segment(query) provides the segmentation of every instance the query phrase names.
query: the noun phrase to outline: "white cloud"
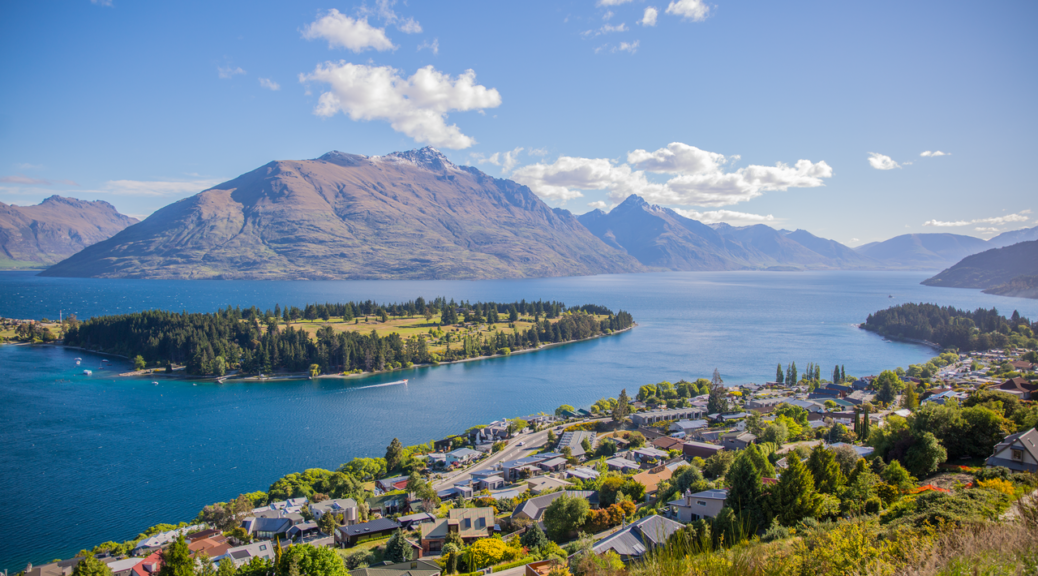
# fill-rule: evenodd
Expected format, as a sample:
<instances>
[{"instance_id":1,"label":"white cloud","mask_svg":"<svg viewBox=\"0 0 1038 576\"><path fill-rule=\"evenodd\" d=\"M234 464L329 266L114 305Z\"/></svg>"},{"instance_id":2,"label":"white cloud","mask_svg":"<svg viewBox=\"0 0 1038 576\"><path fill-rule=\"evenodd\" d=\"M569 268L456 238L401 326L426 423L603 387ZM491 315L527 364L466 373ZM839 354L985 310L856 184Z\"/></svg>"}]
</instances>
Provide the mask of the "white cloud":
<instances>
[{"instance_id":1,"label":"white cloud","mask_svg":"<svg viewBox=\"0 0 1038 576\"><path fill-rule=\"evenodd\" d=\"M598 7L607 6L615 6L624 4L632 2L634 0L598 0L597 5Z\"/></svg>"},{"instance_id":2,"label":"white cloud","mask_svg":"<svg viewBox=\"0 0 1038 576\"><path fill-rule=\"evenodd\" d=\"M667 14L679 16L684 19L699 22L704 21L709 15L710 7L701 0L678 0L670 2L666 11Z\"/></svg>"},{"instance_id":3,"label":"white cloud","mask_svg":"<svg viewBox=\"0 0 1038 576\"><path fill-rule=\"evenodd\" d=\"M773 222L775 219L773 215L764 215L749 213L727 210L718 210L702 212L675 208L674 211L686 217L709 224L723 222L731 224L755 224L767 222Z\"/></svg>"},{"instance_id":4,"label":"white cloud","mask_svg":"<svg viewBox=\"0 0 1038 576\"><path fill-rule=\"evenodd\" d=\"M360 8L360 13L374 14L385 23L395 25L397 29L405 33L410 34L418 33L422 32L422 28L419 23L412 18L401 19L392 8L396 4L396 0L377 0L376 7L374 11L365 7Z\"/></svg>"},{"instance_id":5,"label":"white cloud","mask_svg":"<svg viewBox=\"0 0 1038 576\"><path fill-rule=\"evenodd\" d=\"M42 170L45 166L41 164L22 163L18 163L14 165L19 169L26 170Z\"/></svg>"},{"instance_id":6,"label":"white cloud","mask_svg":"<svg viewBox=\"0 0 1038 576\"><path fill-rule=\"evenodd\" d=\"M327 62L317 66L311 74L300 74L300 82L320 82L329 84L330 90L321 94L314 114L328 118L341 111L353 120L386 120L396 130L420 142L453 149L467 148L475 144L475 140L463 134L456 125L447 125L446 121L448 112L476 110L498 107L502 100L498 90L475 84L476 73L470 69L455 78L435 70L432 65L421 68L409 78L403 78L398 70L388 66L378 67L341 62L337 63Z\"/></svg>"},{"instance_id":7,"label":"white cloud","mask_svg":"<svg viewBox=\"0 0 1038 576\"><path fill-rule=\"evenodd\" d=\"M889 170L897 168L901 166L889 156L877 153L871 152L870 151L868 161L873 168L880 170Z\"/></svg>"},{"instance_id":8,"label":"white cloud","mask_svg":"<svg viewBox=\"0 0 1038 576\"><path fill-rule=\"evenodd\" d=\"M240 67L233 67L229 66L218 66L218 74L221 79L228 79L232 78L237 75L245 75L247 72Z\"/></svg>"},{"instance_id":9,"label":"white cloud","mask_svg":"<svg viewBox=\"0 0 1038 576\"><path fill-rule=\"evenodd\" d=\"M422 28L418 22L412 18L408 18L401 23L397 26L399 30L405 33L410 34L422 33Z\"/></svg>"},{"instance_id":10,"label":"white cloud","mask_svg":"<svg viewBox=\"0 0 1038 576\"><path fill-rule=\"evenodd\" d=\"M604 20L608 20L613 17L616 14L610 10L607 10L602 16L603 21Z\"/></svg>"},{"instance_id":11,"label":"white cloud","mask_svg":"<svg viewBox=\"0 0 1038 576\"><path fill-rule=\"evenodd\" d=\"M606 202L602 201L596 201L586 204L593 209L599 209L604 211L608 211L609 206Z\"/></svg>"},{"instance_id":12,"label":"white cloud","mask_svg":"<svg viewBox=\"0 0 1038 576\"><path fill-rule=\"evenodd\" d=\"M370 49L381 51L392 50L396 48L386 35L384 29L371 26L367 21L367 17L355 19L340 13L337 9L331 9L327 14L312 23L302 32L302 36L309 41L318 38L328 40L329 48L342 47L357 53Z\"/></svg>"},{"instance_id":13,"label":"white cloud","mask_svg":"<svg viewBox=\"0 0 1038 576\"><path fill-rule=\"evenodd\" d=\"M952 155L950 153L946 153L938 150L939 151L925 151L920 154L921 157L936 157Z\"/></svg>"},{"instance_id":14,"label":"white cloud","mask_svg":"<svg viewBox=\"0 0 1038 576\"><path fill-rule=\"evenodd\" d=\"M997 226L1014 223L1028 222L1029 218L1030 210L1023 210L1018 213L995 217L982 218L970 220L950 221L940 221L935 219L924 222L922 226L939 227L961 227L980 224L987 224Z\"/></svg>"},{"instance_id":15,"label":"white cloud","mask_svg":"<svg viewBox=\"0 0 1038 576\"><path fill-rule=\"evenodd\" d=\"M621 42L618 48L618 50L622 52L625 51L634 54L637 50L641 41L636 40L631 43L625 42Z\"/></svg>"},{"instance_id":16,"label":"white cloud","mask_svg":"<svg viewBox=\"0 0 1038 576\"><path fill-rule=\"evenodd\" d=\"M112 7L113 5L113 0L91 0L91 3L97 5L107 7Z\"/></svg>"},{"instance_id":17,"label":"white cloud","mask_svg":"<svg viewBox=\"0 0 1038 576\"><path fill-rule=\"evenodd\" d=\"M643 26L651 27L656 25L658 14L658 10L654 7L647 7L644 12L643 19L639 22Z\"/></svg>"},{"instance_id":18,"label":"white cloud","mask_svg":"<svg viewBox=\"0 0 1038 576\"><path fill-rule=\"evenodd\" d=\"M261 86L270 90L275 91L280 90L280 86L277 82L267 78L259 78L259 82Z\"/></svg>"},{"instance_id":19,"label":"white cloud","mask_svg":"<svg viewBox=\"0 0 1038 576\"><path fill-rule=\"evenodd\" d=\"M974 230L983 234L994 234L1002 231L998 228L988 227L978 227Z\"/></svg>"},{"instance_id":20,"label":"white cloud","mask_svg":"<svg viewBox=\"0 0 1038 576\"><path fill-rule=\"evenodd\" d=\"M424 49L429 49L434 55L438 55L439 47L438 38L433 40L431 43L427 40L422 43L423 44L418 45L417 50L420 51Z\"/></svg>"},{"instance_id":21,"label":"white cloud","mask_svg":"<svg viewBox=\"0 0 1038 576\"><path fill-rule=\"evenodd\" d=\"M774 166L753 165L726 173L722 167L736 158L706 151L681 143L672 143L665 148L652 152L636 150L627 155L627 163L617 164L607 159L594 159L562 156L551 164L537 163L517 169L513 174L513 179L528 186L541 197L564 200L583 196L580 190L608 190L610 199L618 203L631 194L638 194L648 201L668 205L685 205L718 207L736 204L758 197L768 191L783 190L793 187L818 187L824 185L823 179L832 177L833 169L823 161L815 163L800 159L793 167L779 162ZM646 172L672 175L665 183L651 182L646 176Z\"/></svg>"},{"instance_id":22,"label":"white cloud","mask_svg":"<svg viewBox=\"0 0 1038 576\"><path fill-rule=\"evenodd\" d=\"M33 178L22 175L8 176L0 177L0 183L19 184L33 186L45 186L64 185L79 186L79 184L71 180L64 179L60 180L54 180Z\"/></svg>"},{"instance_id":23,"label":"white cloud","mask_svg":"<svg viewBox=\"0 0 1038 576\"><path fill-rule=\"evenodd\" d=\"M534 148L527 151L528 154L532 156L536 156L540 157L548 154L548 150L544 148Z\"/></svg>"},{"instance_id":24,"label":"white cloud","mask_svg":"<svg viewBox=\"0 0 1038 576\"><path fill-rule=\"evenodd\" d=\"M160 197L161 196L181 196L194 194L213 187L224 181L213 179L197 179L199 180L176 181L148 181L126 180L112 180L105 183L99 192L109 193L115 195Z\"/></svg>"},{"instance_id":25,"label":"white cloud","mask_svg":"<svg viewBox=\"0 0 1038 576\"><path fill-rule=\"evenodd\" d=\"M629 30L624 22L617 25L606 24L597 30L588 30L582 33L581 35L586 38L617 32L624 32Z\"/></svg>"},{"instance_id":26,"label":"white cloud","mask_svg":"<svg viewBox=\"0 0 1038 576\"><path fill-rule=\"evenodd\" d=\"M518 147L513 150L505 152L497 152L493 154L488 158L483 158L482 155L473 155L477 160L478 165L488 163L502 168L502 174L506 174L512 170L518 163L518 156L525 149L522 147Z\"/></svg>"}]
</instances>

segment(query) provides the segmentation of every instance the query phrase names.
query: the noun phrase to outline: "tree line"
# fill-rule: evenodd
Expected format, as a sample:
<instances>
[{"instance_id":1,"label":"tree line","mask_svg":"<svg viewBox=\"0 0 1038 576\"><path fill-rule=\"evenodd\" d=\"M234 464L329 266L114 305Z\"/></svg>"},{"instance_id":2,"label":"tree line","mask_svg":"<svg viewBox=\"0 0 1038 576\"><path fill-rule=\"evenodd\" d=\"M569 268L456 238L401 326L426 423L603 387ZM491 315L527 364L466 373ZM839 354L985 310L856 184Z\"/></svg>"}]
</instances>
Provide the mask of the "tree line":
<instances>
[{"instance_id":1,"label":"tree line","mask_svg":"<svg viewBox=\"0 0 1038 576\"><path fill-rule=\"evenodd\" d=\"M442 360L447 361L537 347L543 344L583 339L632 326L633 316L622 310L614 314L600 306L585 306L568 309L560 302L457 303L439 298L429 303L420 298L401 305L377 305L367 302L307 306L301 310L295 307L262 312L255 308L244 309L231 307L212 313L194 313L153 310L121 315L95 317L65 331L65 344L134 358L139 355L148 366L184 364L189 375L223 375L227 370L238 369L245 374L311 371L319 372L376 371ZM456 323L503 314L534 314L534 325L526 330L496 331L484 336L466 335L453 342L449 332L446 351L442 355L431 353L425 334L404 338L395 332L382 337L373 330L368 334L355 331L336 331L329 326L320 327L313 338L306 330L280 325L286 316L291 319L296 311L324 318L357 318L356 314L420 311L430 317L434 308ZM608 316L600 320L586 310Z\"/></svg>"},{"instance_id":2,"label":"tree line","mask_svg":"<svg viewBox=\"0 0 1038 576\"><path fill-rule=\"evenodd\" d=\"M1032 348L1038 347L1038 341L1034 337L1038 324L1034 324L1014 311L1010 319L1000 315L995 308L990 309L979 308L972 312L948 306L907 303L882 310L868 316L863 328L891 338L921 340L934 343L944 348L955 348L961 352L1018 346Z\"/></svg>"}]
</instances>

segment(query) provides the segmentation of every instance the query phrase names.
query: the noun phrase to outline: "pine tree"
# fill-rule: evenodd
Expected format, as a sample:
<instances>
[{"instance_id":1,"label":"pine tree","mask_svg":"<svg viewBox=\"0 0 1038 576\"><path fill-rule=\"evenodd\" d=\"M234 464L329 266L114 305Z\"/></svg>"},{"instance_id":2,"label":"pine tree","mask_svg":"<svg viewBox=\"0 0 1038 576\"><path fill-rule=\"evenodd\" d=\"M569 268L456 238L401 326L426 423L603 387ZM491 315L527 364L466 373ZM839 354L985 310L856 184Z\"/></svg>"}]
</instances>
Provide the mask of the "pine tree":
<instances>
[{"instance_id":1,"label":"pine tree","mask_svg":"<svg viewBox=\"0 0 1038 576\"><path fill-rule=\"evenodd\" d=\"M862 441L866 441L870 434L871 430L870 411L868 406L865 406L864 409L862 427L861 425L862 430L859 439Z\"/></svg>"},{"instance_id":2,"label":"pine tree","mask_svg":"<svg viewBox=\"0 0 1038 576\"><path fill-rule=\"evenodd\" d=\"M612 411L611 417L614 422L621 423L629 416L631 411L630 408L629 398L626 392L626 389L623 389Z\"/></svg>"},{"instance_id":3,"label":"pine tree","mask_svg":"<svg viewBox=\"0 0 1038 576\"><path fill-rule=\"evenodd\" d=\"M536 521L522 536L520 539L520 544L524 547L531 551L536 550L548 544L548 540L540 526Z\"/></svg>"},{"instance_id":4,"label":"pine tree","mask_svg":"<svg viewBox=\"0 0 1038 576\"><path fill-rule=\"evenodd\" d=\"M162 565L157 576L194 576L195 561L191 558L188 545L183 535L181 535L161 553Z\"/></svg>"},{"instance_id":5,"label":"pine tree","mask_svg":"<svg viewBox=\"0 0 1038 576\"><path fill-rule=\"evenodd\" d=\"M845 382L847 378L846 379L846 375L845 370L843 365L841 365L840 368L840 376L841 382Z\"/></svg>"},{"instance_id":6,"label":"pine tree","mask_svg":"<svg viewBox=\"0 0 1038 576\"><path fill-rule=\"evenodd\" d=\"M795 362L791 362L790 367L791 377L787 380L787 384L791 384L795 385L799 381L797 368Z\"/></svg>"},{"instance_id":7,"label":"pine tree","mask_svg":"<svg viewBox=\"0 0 1038 576\"><path fill-rule=\"evenodd\" d=\"M707 410L709 414L724 413L728 411L727 392L716 369L715 370L714 379L710 384Z\"/></svg>"},{"instance_id":8,"label":"pine tree","mask_svg":"<svg viewBox=\"0 0 1038 576\"><path fill-rule=\"evenodd\" d=\"M779 384L783 384L784 380L784 375L781 363L777 364L776 381Z\"/></svg>"},{"instance_id":9,"label":"pine tree","mask_svg":"<svg viewBox=\"0 0 1038 576\"><path fill-rule=\"evenodd\" d=\"M845 482L839 465L835 459L835 455L819 443L812 451L808 463L808 467L814 477L818 491L822 493L836 495L839 489Z\"/></svg>"},{"instance_id":10,"label":"pine tree","mask_svg":"<svg viewBox=\"0 0 1038 576\"><path fill-rule=\"evenodd\" d=\"M404 537L401 530L397 529L393 534L387 543L384 553L384 558L393 563L399 563L411 560L411 547Z\"/></svg>"},{"instance_id":11,"label":"pine tree","mask_svg":"<svg viewBox=\"0 0 1038 576\"><path fill-rule=\"evenodd\" d=\"M839 383L843 381L840 378L840 372L838 364L836 367L834 367L832 378L832 382L835 383Z\"/></svg>"},{"instance_id":12,"label":"pine tree","mask_svg":"<svg viewBox=\"0 0 1038 576\"><path fill-rule=\"evenodd\" d=\"M91 555L86 555L73 569L72 576L111 576L112 572L107 565L102 562Z\"/></svg>"},{"instance_id":13,"label":"pine tree","mask_svg":"<svg viewBox=\"0 0 1038 576\"><path fill-rule=\"evenodd\" d=\"M744 451L734 461L726 476L730 488L726 502L726 507L731 507L733 511L740 515L744 515L751 524L748 528L751 533L755 532L757 527L760 523L762 512L760 507L762 490L761 483L761 471L756 468L752 458Z\"/></svg>"},{"instance_id":14,"label":"pine tree","mask_svg":"<svg viewBox=\"0 0 1038 576\"><path fill-rule=\"evenodd\" d=\"M395 437L387 448L385 459L387 464L387 471L391 471L396 469L402 461L403 453L403 447L400 441Z\"/></svg>"},{"instance_id":15,"label":"pine tree","mask_svg":"<svg viewBox=\"0 0 1038 576\"><path fill-rule=\"evenodd\" d=\"M810 471L794 454L787 458L788 464L771 496L770 507L775 517L785 526L794 526L801 520L807 517L813 516L817 507L817 499L814 479Z\"/></svg>"}]
</instances>

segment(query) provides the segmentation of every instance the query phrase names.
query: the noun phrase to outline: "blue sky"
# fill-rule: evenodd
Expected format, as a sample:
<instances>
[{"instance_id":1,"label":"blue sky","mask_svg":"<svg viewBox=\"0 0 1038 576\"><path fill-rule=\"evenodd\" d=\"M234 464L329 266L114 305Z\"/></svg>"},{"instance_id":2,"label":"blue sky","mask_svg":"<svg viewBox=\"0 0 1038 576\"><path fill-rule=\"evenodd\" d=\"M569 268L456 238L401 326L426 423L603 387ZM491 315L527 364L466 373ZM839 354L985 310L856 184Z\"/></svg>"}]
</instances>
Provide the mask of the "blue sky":
<instances>
[{"instance_id":1,"label":"blue sky","mask_svg":"<svg viewBox=\"0 0 1038 576\"><path fill-rule=\"evenodd\" d=\"M454 161L527 184L551 205L582 213L596 206L608 209L633 192L703 220L800 228L853 245L911 232L950 232L989 237L999 231L1037 225L1030 168L1035 151L1038 87L1038 2L766 2L619 0L552 2L176 2L70 0L62 3L2 2L0 24L0 202L32 205L52 194L107 200L125 213L140 216L276 159L310 159L333 149L373 156L433 144Z\"/></svg>"}]
</instances>

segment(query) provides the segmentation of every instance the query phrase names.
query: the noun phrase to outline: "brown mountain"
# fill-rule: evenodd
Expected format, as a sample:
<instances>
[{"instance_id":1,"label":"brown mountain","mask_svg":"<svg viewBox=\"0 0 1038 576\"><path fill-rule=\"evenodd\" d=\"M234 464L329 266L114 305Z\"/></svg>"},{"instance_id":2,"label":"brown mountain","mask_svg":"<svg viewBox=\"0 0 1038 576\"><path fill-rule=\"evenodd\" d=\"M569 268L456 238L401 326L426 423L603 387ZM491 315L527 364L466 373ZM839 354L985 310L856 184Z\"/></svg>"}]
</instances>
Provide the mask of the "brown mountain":
<instances>
[{"instance_id":1,"label":"brown mountain","mask_svg":"<svg viewBox=\"0 0 1038 576\"><path fill-rule=\"evenodd\" d=\"M1001 248L996 248L966 257L953 266L930 278L921 283L930 286L980 289L988 293L1009 296L1033 298L1038 297L1038 240L1022 242Z\"/></svg>"},{"instance_id":2,"label":"brown mountain","mask_svg":"<svg viewBox=\"0 0 1038 576\"><path fill-rule=\"evenodd\" d=\"M372 157L333 152L314 160L272 162L242 176L161 209L142 222L48 269L44 275L80 277L274 279L469 279L541 277L644 271L635 259L603 243L580 224L568 211L549 208L525 186L491 177L471 167L457 167L433 148Z\"/></svg>"},{"instance_id":3,"label":"brown mountain","mask_svg":"<svg viewBox=\"0 0 1038 576\"><path fill-rule=\"evenodd\" d=\"M36 267L56 263L80 251L84 248L106 239L138 221L134 218L120 214L111 204L103 201L85 201L55 195L34 206L15 206L0 202L0 267Z\"/></svg>"}]
</instances>

